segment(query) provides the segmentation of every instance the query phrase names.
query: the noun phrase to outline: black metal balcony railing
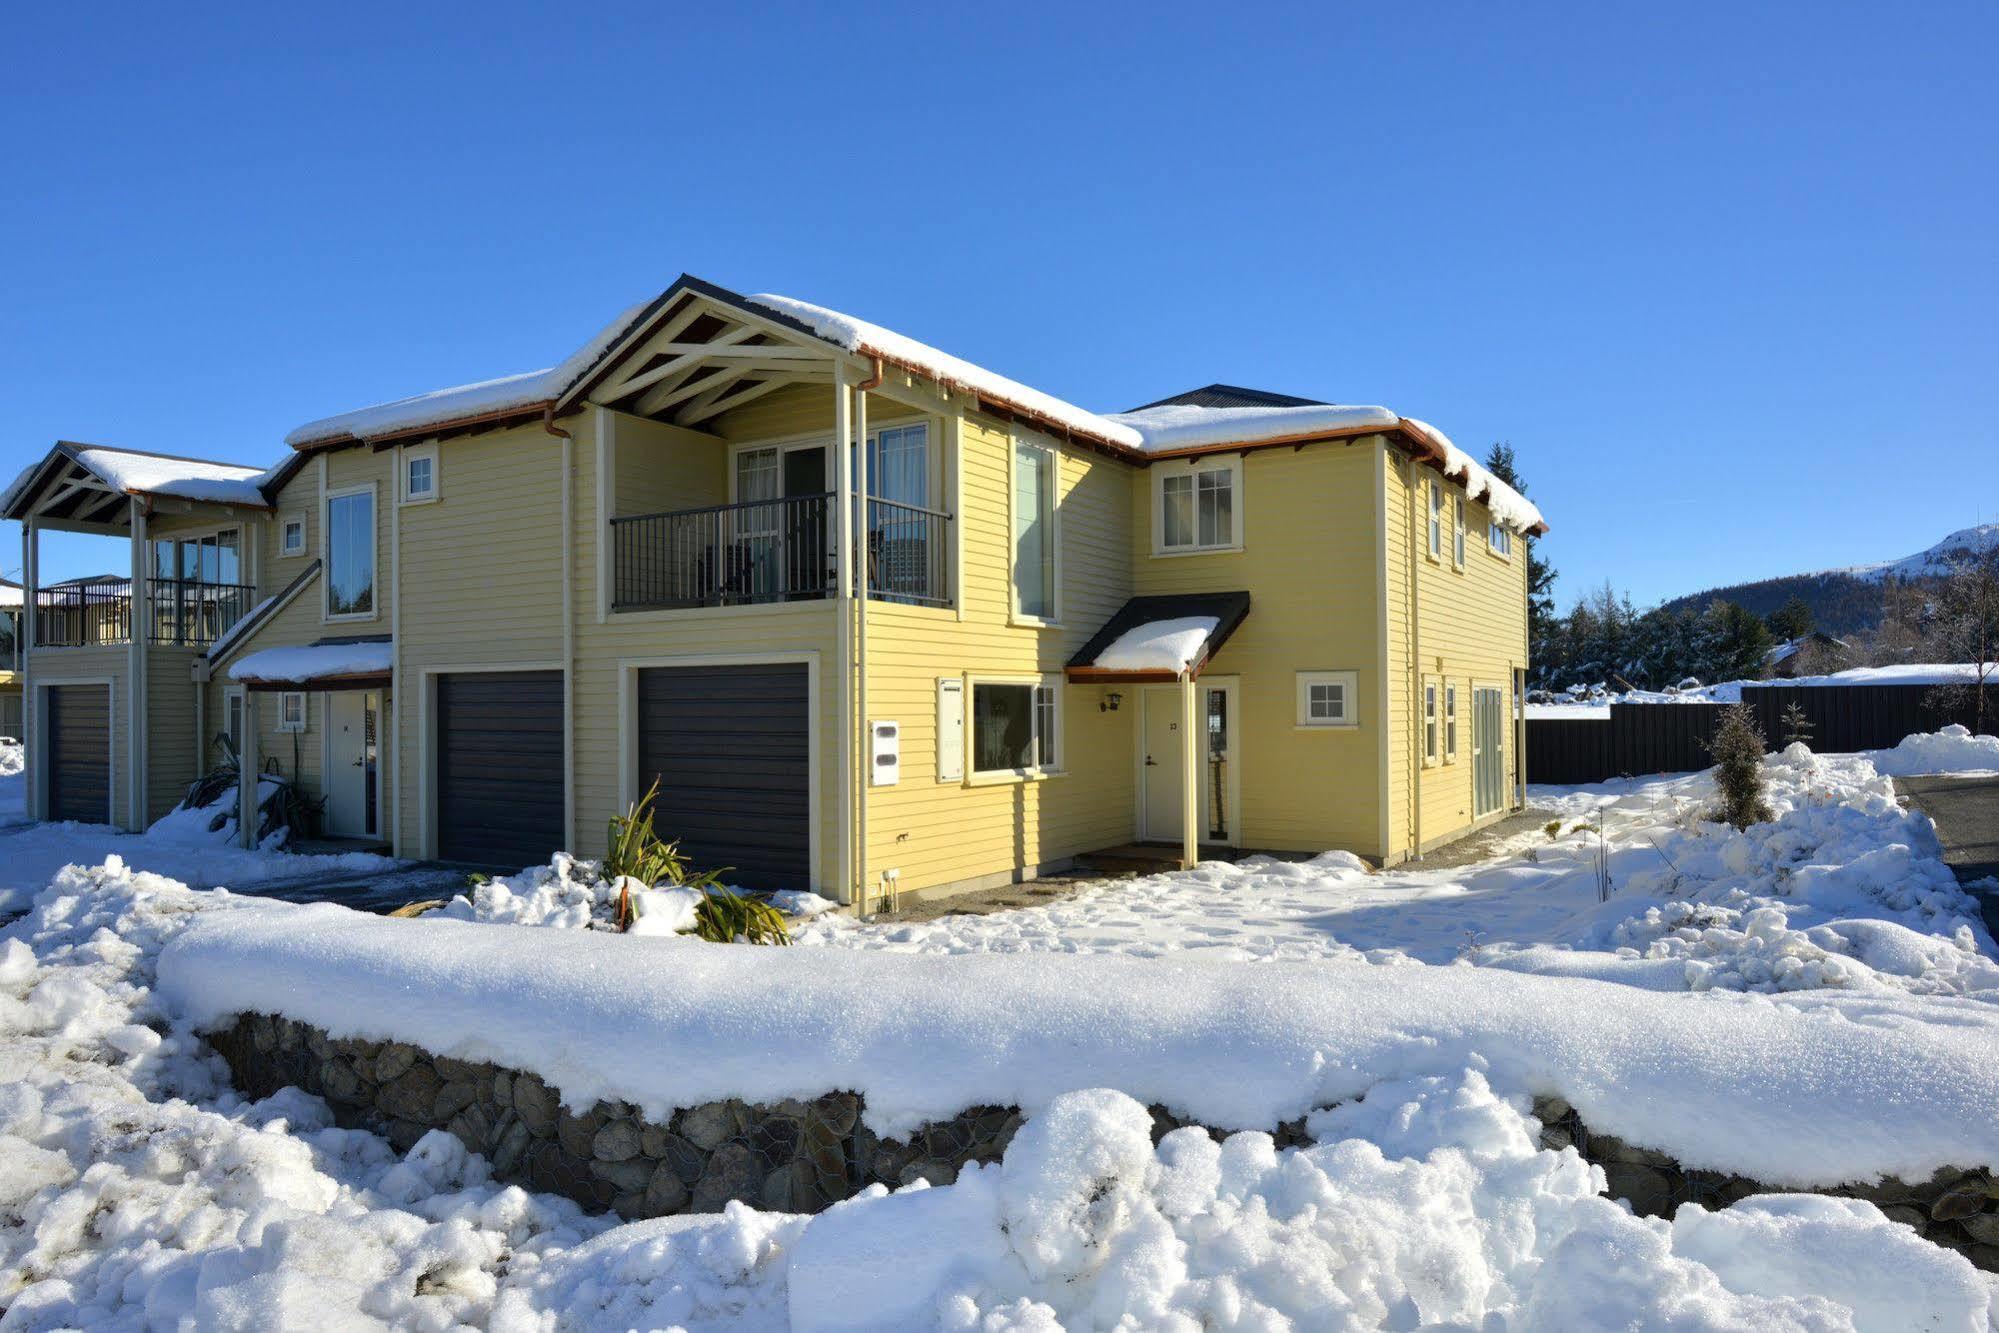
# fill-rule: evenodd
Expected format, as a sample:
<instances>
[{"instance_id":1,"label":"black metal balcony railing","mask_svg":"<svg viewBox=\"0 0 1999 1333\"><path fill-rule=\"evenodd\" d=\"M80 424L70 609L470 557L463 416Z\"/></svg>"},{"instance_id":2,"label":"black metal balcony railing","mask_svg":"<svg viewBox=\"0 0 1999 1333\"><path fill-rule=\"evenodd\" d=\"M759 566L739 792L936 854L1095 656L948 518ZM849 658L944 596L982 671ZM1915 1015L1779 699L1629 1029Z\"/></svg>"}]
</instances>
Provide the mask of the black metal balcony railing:
<instances>
[{"instance_id":1,"label":"black metal balcony railing","mask_svg":"<svg viewBox=\"0 0 1999 1333\"><path fill-rule=\"evenodd\" d=\"M255 587L248 585L208 583L156 578L149 581L151 620L150 642L161 645L205 646L216 642L252 609L255 601Z\"/></svg>"},{"instance_id":2,"label":"black metal balcony railing","mask_svg":"<svg viewBox=\"0 0 1999 1333\"><path fill-rule=\"evenodd\" d=\"M868 504L868 592L871 597L917 604L939 606L950 605L946 578L948 513L871 497Z\"/></svg>"},{"instance_id":3,"label":"black metal balcony railing","mask_svg":"<svg viewBox=\"0 0 1999 1333\"><path fill-rule=\"evenodd\" d=\"M151 607L147 628L147 642L164 646L203 646L215 642L251 609L256 589L250 586L155 578L146 581ZM130 643L132 635L132 600L127 583L74 585L36 590L34 643L39 647L73 647Z\"/></svg>"},{"instance_id":4,"label":"black metal balcony railing","mask_svg":"<svg viewBox=\"0 0 1999 1333\"><path fill-rule=\"evenodd\" d=\"M836 594L837 581L831 493L611 519L613 610L710 607L825 598ZM867 542L869 594L877 598L928 605L949 605L946 568L949 514L878 499L870 499Z\"/></svg>"},{"instance_id":5,"label":"black metal balcony railing","mask_svg":"<svg viewBox=\"0 0 1999 1333\"><path fill-rule=\"evenodd\" d=\"M614 610L719 606L827 597L836 588L829 516L831 496L823 494L612 519Z\"/></svg>"}]
</instances>

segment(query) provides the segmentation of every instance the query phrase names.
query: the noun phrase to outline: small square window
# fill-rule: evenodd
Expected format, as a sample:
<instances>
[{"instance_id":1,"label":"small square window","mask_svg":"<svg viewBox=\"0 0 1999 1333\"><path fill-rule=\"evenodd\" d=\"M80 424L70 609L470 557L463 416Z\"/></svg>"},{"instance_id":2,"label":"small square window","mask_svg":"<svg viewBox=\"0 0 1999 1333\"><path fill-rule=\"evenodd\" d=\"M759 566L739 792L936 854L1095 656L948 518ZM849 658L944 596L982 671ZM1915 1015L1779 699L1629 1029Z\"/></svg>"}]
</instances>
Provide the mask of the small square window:
<instances>
[{"instance_id":1,"label":"small square window","mask_svg":"<svg viewBox=\"0 0 1999 1333\"><path fill-rule=\"evenodd\" d=\"M306 550L306 539L305 520L302 515L290 515L282 519L280 555L288 557L302 556Z\"/></svg>"},{"instance_id":2,"label":"small square window","mask_svg":"<svg viewBox=\"0 0 1999 1333\"><path fill-rule=\"evenodd\" d=\"M436 446L432 444L404 451L402 465L402 498L405 504L435 499L438 492L437 483L438 463Z\"/></svg>"},{"instance_id":3,"label":"small square window","mask_svg":"<svg viewBox=\"0 0 1999 1333\"><path fill-rule=\"evenodd\" d=\"M277 730L281 733L304 733L307 725L306 695L301 692L284 692L279 695L279 720Z\"/></svg>"},{"instance_id":4,"label":"small square window","mask_svg":"<svg viewBox=\"0 0 1999 1333\"><path fill-rule=\"evenodd\" d=\"M1357 672L1299 672L1297 679L1297 725L1301 727L1349 727L1357 725Z\"/></svg>"}]
</instances>

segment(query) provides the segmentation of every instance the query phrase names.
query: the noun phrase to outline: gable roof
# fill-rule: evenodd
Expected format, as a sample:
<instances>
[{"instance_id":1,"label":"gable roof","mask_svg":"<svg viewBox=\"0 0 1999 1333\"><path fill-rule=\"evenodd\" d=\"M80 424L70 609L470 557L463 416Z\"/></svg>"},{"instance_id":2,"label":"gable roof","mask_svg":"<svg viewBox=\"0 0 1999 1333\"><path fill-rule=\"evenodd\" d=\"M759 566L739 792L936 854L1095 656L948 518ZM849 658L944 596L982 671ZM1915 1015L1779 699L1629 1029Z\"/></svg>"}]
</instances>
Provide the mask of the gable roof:
<instances>
[{"instance_id":1,"label":"gable roof","mask_svg":"<svg viewBox=\"0 0 1999 1333\"><path fill-rule=\"evenodd\" d=\"M624 312L562 361L546 369L415 395L307 423L285 437L295 451L434 434L473 427L515 423L570 410L598 385L622 355L645 341L691 299L704 300L851 354L910 371L975 397L982 409L1072 438L1140 465L1157 458L1387 433L1417 458L1465 484L1472 497L1486 502L1501 523L1529 532L1546 530L1540 511L1461 452L1442 433L1384 407L1340 405L1232 385L1212 384L1123 413L1098 414L891 330L829 308L769 292L747 297L684 273L660 295Z\"/></svg>"},{"instance_id":2,"label":"gable roof","mask_svg":"<svg viewBox=\"0 0 1999 1333\"><path fill-rule=\"evenodd\" d=\"M270 469L107 446L59 440L42 459L26 468L0 498L0 516L13 519L25 517L25 502L52 480L77 468L97 483L87 495L79 494L77 504L86 508L103 505L105 496L158 496L259 508L271 507L262 487L272 474Z\"/></svg>"},{"instance_id":3,"label":"gable roof","mask_svg":"<svg viewBox=\"0 0 1999 1333\"><path fill-rule=\"evenodd\" d=\"M1129 409L1129 413L1136 413L1159 407L1182 406L1209 408L1261 407L1299 407L1328 405L1322 400L1306 398L1218 383L1214 383Z\"/></svg>"}]
</instances>

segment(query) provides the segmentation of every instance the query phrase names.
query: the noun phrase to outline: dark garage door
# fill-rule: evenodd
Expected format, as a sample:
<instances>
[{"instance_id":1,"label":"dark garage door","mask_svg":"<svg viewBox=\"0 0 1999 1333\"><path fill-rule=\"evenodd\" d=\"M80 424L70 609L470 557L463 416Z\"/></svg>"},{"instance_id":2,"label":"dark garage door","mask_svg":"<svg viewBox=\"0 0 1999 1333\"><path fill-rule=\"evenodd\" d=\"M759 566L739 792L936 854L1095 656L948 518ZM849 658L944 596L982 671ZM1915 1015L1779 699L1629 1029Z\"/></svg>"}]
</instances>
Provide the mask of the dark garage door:
<instances>
[{"instance_id":1,"label":"dark garage door","mask_svg":"<svg viewBox=\"0 0 1999 1333\"><path fill-rule=\"evenodd\" d=\"M657 829L662 839L678 839L695 872L731 866L726 881L751 888L805 888L811 883L808 678L804 664L658 668L640 670L637 684L638 782L640 793L658 777Z\"/></svg>"},{"instance_id":2,"label":"dark garage door","mask_svg":"<svg viewBox=\"0 0 1999 1333\"><path fill-rule=\"evenodd\" d=\"M560 672L496 672L442 675L436 681L436 767L437 855L442 859L513 870L546 862L562 845L564 820L562 676Z\"/></svg>"},{"instance_id":3,"label":"dark garage door","mask_svg":"<svg viewBox=\"0 0 1999 1333\"><path fill-rule=\"evenodd\" d=\"M109 814L109 688L101 685L54 686L47 691L48 806L50 819L105 824Z\"/></svg>"}]
</instances>

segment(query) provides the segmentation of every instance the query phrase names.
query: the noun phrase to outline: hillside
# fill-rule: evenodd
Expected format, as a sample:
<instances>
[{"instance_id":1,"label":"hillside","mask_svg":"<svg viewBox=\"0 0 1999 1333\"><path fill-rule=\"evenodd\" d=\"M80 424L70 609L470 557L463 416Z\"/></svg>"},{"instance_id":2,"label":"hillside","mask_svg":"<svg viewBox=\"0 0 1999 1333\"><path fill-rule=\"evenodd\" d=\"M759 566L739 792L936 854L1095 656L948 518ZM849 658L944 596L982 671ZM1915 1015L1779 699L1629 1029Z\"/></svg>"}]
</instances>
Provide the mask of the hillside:
<instances>
[{"instance_id":1,"label":"hillside","mask_svg":"<svg viewBox=\"0 0 1999 1333\"><path fill-rule=\"evenodd\" d=\"M1999 560L1999 522L1958 530L1924 551L1900 559L1838 569L1791 575L1707 589L1665 602L1666 609L1702 608L1715 599L1729 600L1758 615L1768 615L1796 595L1812 608L1818 629L1835 635L1872 629L1881 619L1882 582L1889 578L1916 580L1944 573L1953 561L1969 557Z\"/></svg>"}]
</instances>

